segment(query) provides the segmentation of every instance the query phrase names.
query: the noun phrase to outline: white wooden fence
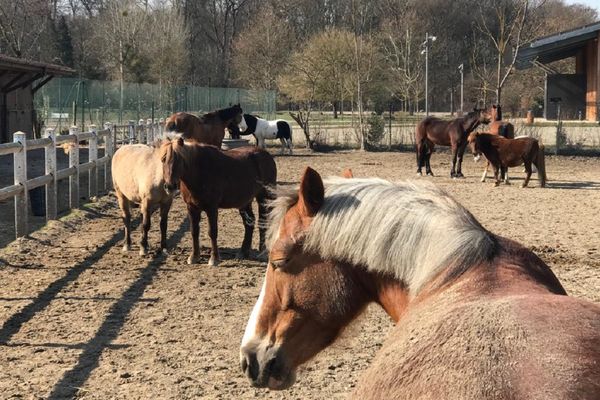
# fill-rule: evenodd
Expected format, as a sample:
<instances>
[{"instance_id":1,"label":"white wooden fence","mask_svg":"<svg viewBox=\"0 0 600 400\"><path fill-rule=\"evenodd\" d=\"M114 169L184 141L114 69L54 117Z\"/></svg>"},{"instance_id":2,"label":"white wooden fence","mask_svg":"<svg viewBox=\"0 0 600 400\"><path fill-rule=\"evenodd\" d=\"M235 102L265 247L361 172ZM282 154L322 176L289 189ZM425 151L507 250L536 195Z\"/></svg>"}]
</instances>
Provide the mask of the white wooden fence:
<instances>
[{"instance_id":1,"label":"white wooden fence","mask_svg":"<svg viewBox=\"0 0 600 400\"><path fill-rule=\"evenodd\" d=\"M57 219L57 181L69 178L69 209L75 209L79 207L80 192L79 183L80 174L88 172L88 198L98 196L98 182L99 170L103 167L104 179L104 191L108 192L111 187L110 165L114 152L120 145L132 143L142 143L151 144L162 135L162 120L156 123L149 119L147 121L141 120L136 124L132 121L126 125L113 125L109 122L99 131L92 125L89 132L80 133L77 127L72 127L67 135L56 135L53 128L46 129L45 138L27 140L24 132L13 133L13 143L0 144L0 155L13 154L14 168L14 184L0 189L0 201L14 197L15 229L17 239L28 234L29 190L45 185L46 221ZM45 174L31 179L27 179L27 151L45 148ZM57 147L68 143L69 168L57 169L56 155ZM79 160L80 142L88 142L88 162L81 164ZM104 147L104 156L98 159L98 147L100 141ZM118 134L119 130L127 132L121 138Z\"/></svg>"}]
</instances>

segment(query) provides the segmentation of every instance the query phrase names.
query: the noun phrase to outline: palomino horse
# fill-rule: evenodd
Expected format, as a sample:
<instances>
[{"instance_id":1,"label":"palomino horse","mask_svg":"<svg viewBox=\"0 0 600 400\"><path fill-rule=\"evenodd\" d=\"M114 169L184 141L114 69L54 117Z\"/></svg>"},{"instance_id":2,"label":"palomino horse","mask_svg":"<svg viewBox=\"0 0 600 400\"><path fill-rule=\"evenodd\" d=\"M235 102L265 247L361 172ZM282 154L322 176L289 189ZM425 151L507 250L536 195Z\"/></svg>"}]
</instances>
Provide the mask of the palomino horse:
<instances>
[{"instance_id":1,"label":"palomino horse","mask_svg":"<svg viewBox=\"0 0 600 400\"><path fill-rule=\"evenodd\" d=\"M281 194L274 203L269 230L269 262L259 298L250 316L241 345L241 367L253 386L284 390L294 384L297 367L334 342L343 330L371 303L378 303L397 324L391 338L383 347L356 390L354 397L358 399L561 399L600 398L600 306L567 296L563 287L547 265L526 247L486 231L470 212L433 184L393 183L379 179L353 179L335 178L323 182L316 171L306 169L298 191Z\"/></svg>"},{"instance_id":2,"label":"palomino horse","mask_svg":"<svg viewBox=\"0 0 600 400\"><path fill-rule=\"evenodd\" d=\"M283 154L286 148L292 155L292 128L289 122L281 119L269 121L250 114L244 114L239 125L232 124L228 125L232 133L232 138L239 138L240 135L248 135L252 134L256 139L258 147L265 148L265 139L279 139L281 143L281 154Z\"/></svg>"},{"instance_id":3,"label":"palomino horse","mask_svg":"<svg viewBox=\"0 0 600 400\"><path fill-rule=\"evenodd\" d=\"M454 178L464 177L461 170L462 161L467 142L467 138L470 133L476 129L479 124L489 122L487 114L484 109L476 109L462 117L449 121L445 121L435 117L428 117L421 121L417 126L415 136L418 169L417 174L422 175L422 166L426 166L426 174L434 176L430 166L430 158L435 145L450 146L452 151L452 166L450 175Z\"/></svg>"},{"instance_id":4,"label":"palomino horse","mask_svg":"<svg viewBox=\"0 0 600 400\"><path fill-rule=\"evenodd\" d=\"M125 240L123 251L130 251L131 241L131 214L130 210L132 203L140 204L142 216L142 235L140 249L140 255L146 255L148 247L148 233L151 223L151 216L156 209L160 208L161 249L166 249L167 218L172 202L172 195L164 190L163 172L162 165L157 149L141 144L133 144L120 147L115 153L112 159L112 175L113 185L120 209L125 227Z\"/></svg>"},{"instance_id":5,"label":"palomino horse","mask_svg":"<svg viewBox=\"0 0 600 400\"><path fill-rule=\"evenodd\" d=\"M486 111L489 115L490 122L487 128L489 134L498 135L504 137L508 139L515 139L514 126L512 123L502 120L502 111L500 105L491 105ZM484 171L482 175L481 182L485 182L490 164L490 162L486 160L486 165ZM508 182L508 171L506 171L505 176L505 181Z\"/></svg>"},{"instance_id":6,"label":"palomino horse","mask_svg":"<svg viewBox=\"0 0 600 400\"><path fill-rule=\"evenodd\" d=\"M172 115L165 121L165 130L168 132L174 132L181 133L184 139L190 139L200 143L210 144L220 148L225 134L225 128L232 123L239 124L242 118L243 111L239 104L231 107L211 112L198 117L194 115L183 112L179 112Z\"/></svg>"},{"instance_id":7,"label":"palomino horse","mask_svg":"<svg viewBox=\"0 0 600 400\"><path fill-rule=\"evenodd\" d=\"M482 153L492 165L494 170L494 175L496 180L495 185L498 186L503 178L506 184L510 184L506 175L508 167L512 167L524 165L526 177L522 187L526 187L530 179L532 172L532 163L537 169L538 177L541 187L545 186L547 178L546 177L544 147L537 139L529 137L521 137L514 139L506 139L500 136L477 132L472 132L468 139L469 145L476 161Z\"/></svg>"},{"instance_id":8,"label":"palomino horse","mask_svg":"<svg viewBox=\"0 0 600 400\"><path fill-rule=\"evenodd\" d=\"M200 214L203 210L207 214L211 244L211 254L208 264L215 267L220 261L219 250L217 245L218 223L218 208L238 208L245 228L244 237L238 257L249 258L255 221L255 217L252 208L252 200L256 197L259 214L259 251L263 251L265 244L266 219L267 207L266 202L270 197L267 187L276 185L276 165L273 158L267 151L251 146L242 147L226 151L210 145L194 143L185 143L181 137L175 140L164 143L161 148L161 154L166 191L173 192L179 184L183 200L187 205L193 243L192 252L188 259L188 264L198 263L200 256L199 233Z\"/></svg>"}]
</instances>

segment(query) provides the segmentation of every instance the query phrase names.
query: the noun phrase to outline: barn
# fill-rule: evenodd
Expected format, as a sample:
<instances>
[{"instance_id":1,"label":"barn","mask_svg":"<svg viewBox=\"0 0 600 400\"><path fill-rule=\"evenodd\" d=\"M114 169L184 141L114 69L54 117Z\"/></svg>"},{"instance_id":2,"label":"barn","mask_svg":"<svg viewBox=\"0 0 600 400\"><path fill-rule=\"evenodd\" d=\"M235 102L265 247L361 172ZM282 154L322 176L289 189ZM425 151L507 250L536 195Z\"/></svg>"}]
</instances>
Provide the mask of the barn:
<instances>
[{"instance_id":1,"label":"barn","mask_svg":"<svg viewBox=\"0 0 600 400\"><path fill-rule=\"evenodd\" d=\"M561 116L565 119L578 119L590 121L600 121L600 115L598 109L600 86L599 72L600 66L600 53L599 49L600 21L584 26L537 39L520 48L517 57L517 69L536 67L543 69L546 73L545 103L544 116L549 119L555 119L557 115L557 102L560 102ZM560 74L551 67L550 63L567 58L575 58L575 70L573 74Z\"/></svg>"},{"instance_id":2,"label":"barn","mask_svg":"<svg viewBox=\"0 0 600 400\"><path fill-rule=\"evenodd\" d=\"M62 66L19 59L0 54L0 143L12 141L12 133L19 131L27 132L29 138L33 136L35 122L36 120L33 100L36 92L55 76L67 76L76 73L72 69Z\"/></svg>"}]
</instances>

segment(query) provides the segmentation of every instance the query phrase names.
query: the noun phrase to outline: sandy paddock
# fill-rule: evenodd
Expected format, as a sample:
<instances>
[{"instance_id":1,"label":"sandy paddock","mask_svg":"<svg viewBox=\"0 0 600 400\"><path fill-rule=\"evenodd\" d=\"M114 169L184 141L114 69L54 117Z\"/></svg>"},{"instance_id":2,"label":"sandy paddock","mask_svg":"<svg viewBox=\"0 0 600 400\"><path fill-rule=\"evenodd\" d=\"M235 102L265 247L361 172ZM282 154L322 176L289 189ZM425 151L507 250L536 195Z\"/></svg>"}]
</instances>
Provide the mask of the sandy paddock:
<instances>
[{"instance_id":1,"label":"sandy paddock","mask_svg":"<svg viewBox=\"0 0 600 400\"><path fill-rule=\"evenodd\" d=\"M322 399L345 398L378 349L393 324L377 307L371 307L334 347L324 352L300 371L297 384L288 392L271 392L251 388L238 367L238 349L247 318L259 292L266 264L232 259L241 241L243 228L236 209L220 212L220 245L225 261L218 267L185 264L190 246L184 203L179 198L174 204L170 219L171 255L140 258L135 250L127 254L121 253L122 227L113 196L108 196L32 234L31 238L14 242L0 252L0 398L55 398L118 399L245 398ZM428 178L454 194L489 230L522 242L549 263L571 295L600 302L600 158L548 157L549 188L539 189L535 178L528 189L519 188L523 175L518 168L512 171L514 185L494 188L492 183L479 183L482 164L474 164L470 156L465 157L464 170L467 179L452 181L449 177L449 155L441 153L431 157L436 178ZM280 184L295 184L305 166L310 165L326 176L340 173L344 167L351 167L357 176L377 176L393 180L416 178L414 153L376 153L344 152L312 154L300 151L294 157L277 157ZM155 214L150 239L154 250L158 243L158 220ZM208 259L206 223L202 220L203 256ZM136 230L133 241L140 240Z\"/></svg>"}]
</instances>

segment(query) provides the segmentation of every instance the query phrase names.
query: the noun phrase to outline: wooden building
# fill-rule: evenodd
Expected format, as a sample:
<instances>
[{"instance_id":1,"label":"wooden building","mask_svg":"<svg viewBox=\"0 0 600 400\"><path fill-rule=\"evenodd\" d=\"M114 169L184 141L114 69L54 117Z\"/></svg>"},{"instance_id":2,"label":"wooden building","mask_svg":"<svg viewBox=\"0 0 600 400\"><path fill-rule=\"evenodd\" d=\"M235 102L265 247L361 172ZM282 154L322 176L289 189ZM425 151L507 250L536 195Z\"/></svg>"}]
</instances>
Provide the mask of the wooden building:
<instances>
[{"instance_id":1,"label":"wooden building","mask_svg":"<svg viewBox=\"0 0 600 400\"><path fill-rule=\"evenodd\" d=\"M561 99L561 114L568 119L584 119L590 121L600 121L600 115L598 111L600 87L599 73L600 69L600 53L599 49L600 22L537 39L521 48L517 56L517 68L521 69L536 66L547 72L546 89L545 116L550 119L557 114L551 100ZM560 74L553 70L548 64L555 61L573 57L575 61L575 74Z\"/></svg>"},{"instance_id":2,"label":"wooden building","mask_svg":"<svg viewBox=\"0 0 600 400\"><path fill-rule=\"evenodd\" d=\"M35 112L33 100L35 92L55 76L65 76L75 74L74 70L66 67L50 64L19 59L0 54L0 144L12 140L12 134L17 131L23 131L32 137L35 118Z\"/></svg>"}]
</instances>

